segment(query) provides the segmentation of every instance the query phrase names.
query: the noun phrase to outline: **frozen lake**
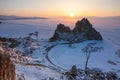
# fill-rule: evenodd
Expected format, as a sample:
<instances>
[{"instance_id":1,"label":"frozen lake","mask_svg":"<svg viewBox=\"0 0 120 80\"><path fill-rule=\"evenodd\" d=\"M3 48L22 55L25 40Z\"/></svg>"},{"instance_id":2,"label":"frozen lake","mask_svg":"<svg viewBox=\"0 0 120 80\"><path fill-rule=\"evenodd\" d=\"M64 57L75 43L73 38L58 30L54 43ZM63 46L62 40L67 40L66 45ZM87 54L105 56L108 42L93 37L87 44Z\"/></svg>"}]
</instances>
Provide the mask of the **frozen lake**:
<instances>
[{"instance_id":1,"label":"frozen lake","mask_svg":"<svg viewBox=\"0 0 120 80\"><path fill-rule=\"evenodd\" d=\"M98 47L101 47L102 45L103 49L101 52L96 52L93 54L92 55L90 60L89 61L89 67L92 68L99 68L104 71L115 71L119 76L120 74L119 70L120 64L120 58L115 55L115 53L119 48L120 50L120 21L119 23L120 19L118 18L95 18L91 17L93 18L89 18L89 20L95 29L101 33L104 40L101 42L96 42ZM53 19L30 19L12 20L6 20L2 21L2 24L0 24L0 37L23 37L28 35L29 33L37 31L39 32L39 39L48 39L52 37L57 26L57 24L62 23L68 26L72 29L74 28L75 24L77 21L82 19L83 18L71 19L64 19L57 18ZM73 48L69 48L68 45L58 45L51 49L48 55L52 63L63 68L68 69L72 67L72 65L76 65L77 67L84 68L84 64L86 59L85 56L81 50L87 45L89 41L86 41L86 42L75 44L74 43ZM108 63L108 61L112 61L116 63L116 65L112 65ZM41 45L45 45L45 43L41 41L40 43ZM44 57L39 55L39 60L41 60L41 57ZM39 52L36 52L36 54L39 54ZM47 43L46 44L48 47Z\"/></svg>"},{"instance_id":2,"label":"frozen lake","mask_svg":"<svg viewBox=\"0 0 120 80\"><path fill-rule=\"evenodd\" d=\"M29 19L13 20L7 20L1 21L4 23L0 24L0 36L7 37L21 37L27 35L28 33L37 31L39 32L39 36L40 40L42 38L46 39L50 38L53 34L55 29L57 26L57 24L61 23L65 24L65 25L70 27L72 29L74 28L75 24L77 21L83 19L81 18L74 18L76 19L68 18L70 19L64 18L56 18L52 19ZM115 44L115 45L120 46L120 34L119 36L120 32L120 18L118 17L104 18L90 17L88 18L91 23L93 26L95 28L102 34L103 38L109 41L110 41Z\"/></svg>"}]
</instances>

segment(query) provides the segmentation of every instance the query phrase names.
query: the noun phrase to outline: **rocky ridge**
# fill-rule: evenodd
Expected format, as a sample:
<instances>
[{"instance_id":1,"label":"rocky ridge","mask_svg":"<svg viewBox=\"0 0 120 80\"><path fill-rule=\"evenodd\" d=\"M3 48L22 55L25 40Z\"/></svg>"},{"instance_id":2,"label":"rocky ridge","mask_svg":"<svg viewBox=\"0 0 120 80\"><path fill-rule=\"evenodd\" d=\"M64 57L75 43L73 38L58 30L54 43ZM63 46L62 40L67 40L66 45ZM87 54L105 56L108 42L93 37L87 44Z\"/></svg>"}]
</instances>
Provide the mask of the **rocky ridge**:
<instances>
[{"instance_id":1,"label":"rocky ridge","mask_svg":"<svg viewBox=\"0 0 120 80\"><path fill-rule=\"evenodd\" d=\"M60 40L72 42L79 42L87 40L102 40L103 39L101 35L98 31L94 30L96 29L92 27L92 25L87 18L83 18L81 21L77 21L77 23L75 25L74 29L72 30L68 27L63 24L59 24L57 25L57 29L56 29L54 34L52 38L50 38L51 43L52 41L56 41L59 40L60 42Z\"/></svg>"}]
</instances>

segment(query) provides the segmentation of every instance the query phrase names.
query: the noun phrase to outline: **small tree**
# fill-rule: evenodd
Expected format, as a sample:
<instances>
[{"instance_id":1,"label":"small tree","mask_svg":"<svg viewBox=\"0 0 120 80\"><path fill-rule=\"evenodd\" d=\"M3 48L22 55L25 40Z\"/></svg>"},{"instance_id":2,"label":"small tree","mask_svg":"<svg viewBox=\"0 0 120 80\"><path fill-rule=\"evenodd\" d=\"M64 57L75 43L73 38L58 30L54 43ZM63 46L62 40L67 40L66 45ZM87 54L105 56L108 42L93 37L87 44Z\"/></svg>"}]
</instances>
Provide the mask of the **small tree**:
<instances>
[{"instance_id":1,"label":"small tree","mask_svg":"<svg viewBox=\"0 0 120 80\"><path fill-rule=\"evenodd\" d=\"M86 53L86 57L85 68L85 74L87 74L87 69L88 63L90 56L91 52L90 52L88 47L86 47L83 49L81 50Z\"/></svg>"},{"instance_id":2,"label":"small tree","mask_svg":"<svg viewBox=\"0 0 120 80\"><path fill-rule=\"evenodd\" d=\"M94 47L95 44L89 43L91 44L89 44L84 48L81 50L86 53L86 57L85 68L85 73L87 76L88 72L88 63L91 56L92 51L93 52L97 52L101 50L103 48L99 47Z\"/></svg>"}]
</instances>

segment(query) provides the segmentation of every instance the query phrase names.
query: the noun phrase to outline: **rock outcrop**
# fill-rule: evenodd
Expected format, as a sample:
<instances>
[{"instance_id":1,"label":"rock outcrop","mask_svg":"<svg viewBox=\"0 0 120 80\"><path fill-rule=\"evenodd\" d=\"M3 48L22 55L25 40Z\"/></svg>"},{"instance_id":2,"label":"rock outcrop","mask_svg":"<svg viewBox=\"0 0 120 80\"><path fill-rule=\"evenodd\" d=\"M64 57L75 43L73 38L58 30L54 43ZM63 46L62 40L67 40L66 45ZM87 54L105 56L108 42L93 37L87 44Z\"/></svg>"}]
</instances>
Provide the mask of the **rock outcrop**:
<instances>
[{"instance_id":1,"label":"rock outcrop","mask_svg":"<svg viewBox=\"0 0 120 80\"><path fill-rule=\"evenodd\" d=\"M73 30L69 30L71 29L63 24L61 24L57 25L57 29L56 29L54 34L52 38L51 37L50 41L55 41L60 40L72 42L79 42L87 40L102 40L102 37L100 33L95 30L92 26L92 25L88 20L87 18L83 18L81 21L77 21L77 22L74 29Z\"/></svg>"},{"instance_id":2,"label":"rock outcrop","mask_svg":"<svg viewBox=\"0 0 120 80\"><path fill-rule=\"evenodd\" d=\"M15 67L13 63L11 62L9 53L6 51L2 50L1 46L0 48L0 80L15 80Z\"/></svg>"},{"instance_id":3,"label":"rock outcrop","mask_svg":"<svg viewBox=\"0 0 120 80\"><path fill-rule=\"evenodd\" d=\"M75 28L73 30L73 34L82 34L84 37L85 38L88 40L102 40L102 37L99 32L98 32L93 28L91 23L89 22L87 18L83 18L82 20L77 22Z\"/></svg>"},{"instance_id":4,"label":"rock outcrop","mask_svg":"<svg viewBox=\"0 0 120 80\"><path fill-rule=\"evenodd\" d=\"M63 40L67 41L70 40L72 32L69 27L68 27L63 24L58 24L57 27L57 29L56 29L54 34L52 38L51 37L50 41Z\"/></svg>"}]
</instances>

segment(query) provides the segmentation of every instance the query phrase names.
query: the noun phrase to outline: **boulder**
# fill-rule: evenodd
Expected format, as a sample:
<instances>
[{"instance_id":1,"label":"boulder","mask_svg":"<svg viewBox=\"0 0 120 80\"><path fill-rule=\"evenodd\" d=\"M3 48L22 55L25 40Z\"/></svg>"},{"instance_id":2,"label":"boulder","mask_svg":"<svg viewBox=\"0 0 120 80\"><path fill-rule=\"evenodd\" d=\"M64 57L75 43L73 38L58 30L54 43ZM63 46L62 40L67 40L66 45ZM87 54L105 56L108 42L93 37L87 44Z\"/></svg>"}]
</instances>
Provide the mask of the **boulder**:
<instances>
[{"instance_id":1,"label":"boulder","mask_svg":"<svg viewBox=\"0 0 120 80\"><path fill-rule=\"evenodd\" d=\"M69 30L71 29L63 24L61 24L57 25L57 29L56 29L54 34L52 38L51 37L50 41L55 41L60 40L72 42L79 42L87 40L102 40L102 37L100 33L95 30L92 26L92 25L87 18L83 18L81 21L77 21L76 25L75 23L75 28L73 30Z\"/></svg>"},{"instance_id":2,"label":"boulder","mask_svg":"<svg viewBox=\"0 0 120 80\"><path fill-rule=\"evenodd\" d=\"M75 79L77 78L75 77L79 74L77 74L77 69L76 65L73 65L70 71L71 76Z\"/></svg>"}]
</instances>

